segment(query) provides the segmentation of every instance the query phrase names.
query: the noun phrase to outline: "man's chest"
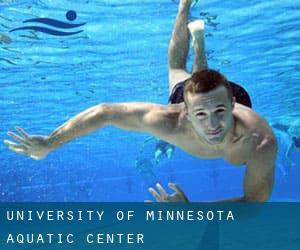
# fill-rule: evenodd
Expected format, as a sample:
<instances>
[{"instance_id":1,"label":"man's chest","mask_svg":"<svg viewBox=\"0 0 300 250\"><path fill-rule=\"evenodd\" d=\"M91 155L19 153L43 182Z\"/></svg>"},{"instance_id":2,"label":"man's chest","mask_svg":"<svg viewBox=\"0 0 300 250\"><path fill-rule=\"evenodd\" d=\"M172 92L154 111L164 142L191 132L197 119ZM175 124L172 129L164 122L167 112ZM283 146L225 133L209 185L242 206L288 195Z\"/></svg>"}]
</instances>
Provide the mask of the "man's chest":
<instances>
[{"instance_id":1,"label":"man's chest","mask_svg":"<svg viewBox=\"0 0 300 250\"><path fill-rule=\"evenodd\" d=\"M251 156L253 149L253 142L250 137L246 137L248 138L243 138L240 140L226 147L224 151L224 156L223 156L225 160L234 165L243 165L248 161Z\"/></svg>"},{"instance_id":2,"label":"man's chest","mask_svg":"<svg viewBox=\"0 0 300 250\"><path fill-rule=\"evenodd\" d=\"M250 138L244 138L244 137L237 140L230 144L224 145L210 145L199 142L192 139L187 142L189 143L184 143L183 148L186 152L203 159L209 159L222 158L234 165L241 165L246 163L249 158L251 154L252 148L252 142Z\"/></svg>"}]
</instances>

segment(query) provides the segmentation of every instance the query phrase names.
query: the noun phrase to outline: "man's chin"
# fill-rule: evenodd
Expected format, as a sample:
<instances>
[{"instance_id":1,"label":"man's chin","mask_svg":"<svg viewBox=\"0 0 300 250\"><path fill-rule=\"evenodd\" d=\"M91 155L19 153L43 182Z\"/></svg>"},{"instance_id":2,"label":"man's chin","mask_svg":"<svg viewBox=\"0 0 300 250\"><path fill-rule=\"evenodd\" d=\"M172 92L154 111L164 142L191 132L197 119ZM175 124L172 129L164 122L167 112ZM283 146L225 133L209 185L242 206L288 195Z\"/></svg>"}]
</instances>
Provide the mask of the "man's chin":
<instances>
[{"instance_id":1,"label":"man's chin","mask_svg":"<svg viewBox=\"0 0 300 250\"><path fill-rule=\"evenodd\" d=\"M222 143L222 140L207 140L208 144L213 145L217 145Z\"/></svg>"},{"instance_id":2,"label":"man's chin","mask_svg":"<svg viewBox=\"0 0 300 250\"><path fill-rule=\"evenodd\" d=\"M220 144L223 142L224 138L225 137L221 135L217 136L211 136L209 135L206 137L206 141L211 145L215 145Z\"/></svg>"}]
</instances>

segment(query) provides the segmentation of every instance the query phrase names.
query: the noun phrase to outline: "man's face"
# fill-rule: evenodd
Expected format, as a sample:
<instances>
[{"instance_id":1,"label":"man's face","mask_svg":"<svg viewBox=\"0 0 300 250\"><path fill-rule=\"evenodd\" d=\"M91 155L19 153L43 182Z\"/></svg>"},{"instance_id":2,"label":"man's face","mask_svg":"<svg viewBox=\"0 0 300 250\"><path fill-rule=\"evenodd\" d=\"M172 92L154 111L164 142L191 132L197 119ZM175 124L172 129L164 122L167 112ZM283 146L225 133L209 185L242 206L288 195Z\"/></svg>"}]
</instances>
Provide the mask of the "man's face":
<instances>
[{"instance_id":1,"label":"man's face","mask_svg":"<svg viewBox=\"0 0 300 250\"><path fill-rule=\"evenodd\" d=\"M206 93L200 93L194 94L188 93L186 97L186 102L187 108L188 118L191 122L195 130L200 137L206 140L206 142L212 145L218 144L222 142L225 136L231 127L233 122L232 112L234 103L229 97L226 88L222 86L217 88Z\"/></svg>"}]
</instances>

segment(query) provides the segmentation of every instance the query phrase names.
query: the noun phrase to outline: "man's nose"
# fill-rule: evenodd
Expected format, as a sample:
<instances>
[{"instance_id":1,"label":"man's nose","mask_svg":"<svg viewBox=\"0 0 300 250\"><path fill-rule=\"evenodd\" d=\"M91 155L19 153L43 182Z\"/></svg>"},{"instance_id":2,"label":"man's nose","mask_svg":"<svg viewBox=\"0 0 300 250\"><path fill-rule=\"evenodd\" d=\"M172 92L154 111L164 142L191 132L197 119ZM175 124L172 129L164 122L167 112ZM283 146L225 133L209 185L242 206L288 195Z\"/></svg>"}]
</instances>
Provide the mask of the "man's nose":
<instances>
[{"instance_id":1,"label":"man's nose","mask_svg":"<svg viewBox=\"0 0 300 250\"><path fill-rule=\"evenodd\" d=\"M216 117L212 116L209 116L208 123L208 127L210 130L214 130L218 128L219 126L218 118L217 120Z\"/></svg>"}]
</instances>

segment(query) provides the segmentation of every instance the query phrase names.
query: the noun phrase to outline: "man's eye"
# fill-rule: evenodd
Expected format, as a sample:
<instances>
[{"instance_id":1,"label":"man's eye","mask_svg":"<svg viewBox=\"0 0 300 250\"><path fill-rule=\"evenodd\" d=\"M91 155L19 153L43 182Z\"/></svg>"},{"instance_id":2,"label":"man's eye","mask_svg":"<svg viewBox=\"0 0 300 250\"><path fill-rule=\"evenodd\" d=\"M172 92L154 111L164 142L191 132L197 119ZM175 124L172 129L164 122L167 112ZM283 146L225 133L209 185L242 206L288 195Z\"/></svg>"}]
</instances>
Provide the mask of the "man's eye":
<instances>
[{"instance_id":1,"label":"man's eye","mask_svg":"<svg viewBox=\"0 0 300 250\"><path fill-rule=\"evenodd\" d=\"M216 110L216 113L220 114L221 113L225 112L225 110L223 109L220 109Z\"/></svg>"},{"instance_id":2,"label":"man's eye","mask_svg":"<svg viewBox=\"0 0 300 250\"><path fill-rule=\"evenodd\" d=\"M205 116L207 114L203 112L200 112L195 115L200 116Z\"/></svg>"}]
</instances>

